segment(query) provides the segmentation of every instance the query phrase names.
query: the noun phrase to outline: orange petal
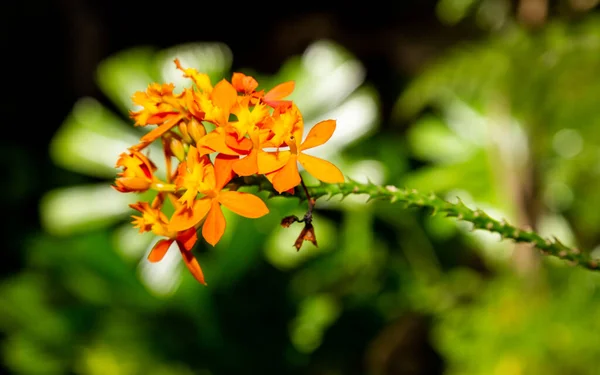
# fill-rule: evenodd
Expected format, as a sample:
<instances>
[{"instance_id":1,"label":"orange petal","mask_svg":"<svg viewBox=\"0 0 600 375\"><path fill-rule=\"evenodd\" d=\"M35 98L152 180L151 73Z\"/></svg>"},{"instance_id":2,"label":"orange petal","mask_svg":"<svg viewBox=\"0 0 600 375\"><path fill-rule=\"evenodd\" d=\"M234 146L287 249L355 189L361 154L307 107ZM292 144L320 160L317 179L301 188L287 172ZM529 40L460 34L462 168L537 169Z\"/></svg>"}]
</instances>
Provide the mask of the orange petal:
<instances>
[{"instance_id":1,"label":"orange petal","mask_svg":"<svg viewBox=\"0 0 600 375\"><path fill-rule=\"evenodd\" d=\"M217 200L213 200L210 210L207 216L206 220L203 225L202 234L206 241L210 244L214 246L216 245L222 236L225 230L226 225L226 221L221 209L219 202Z\"/></svg>"},{"instance_id":2,"label":"orange petal","mask_svg":"<svg viewBox=\"0 0 600 375\"><path fill-rule=\"evenodd\" d=\"M225 144L232 149L240 152L241 153L247 152L251 150L253 146L252 141L248 138L243 138L239 139L233 134L230 133L225 136Z\"/></svg>"},{"instance_id":3,"label":"orange petal","mask_svg":"<svg viewBox=\"0 0 600 375\"><path fill-rule=\"evenodd\" d=\"M178 233L176 240L180 247L180 248L184 248L186 250L190 251L193 247L197 241L197 232L195 228L189 228L188 230Z\"/></svg>"},{"instance_id":4,"label":"orange petal","mask_svg":"<svg viewBox=\"0 0 600 375\"><path fill-rule=\"evenodd\" d=\"M336 126L336 120L327 120L318 123L312 127L303 143L302 143L299 150L304 150L318 146L323 144L329 140L335 130Z\"/></svg>"},{"instance_id":5,"label":"orange petal","mask_svg":"<svg viewBox=\"0 0 600 375\"><path fill-rule=\"evenodd\" d=\"M343 183L345 180L341 171L333 164L323 159L305 154L299 154L298 160L302 166L306 169L306 171L319 180L328 183Z\"/></svg>"},{"instance_id":6,"label":"orange petal","mask_svg":"<svg viewBox=\"0 0 600 375\"><path fill-rule=\"evenodd\" d=\"M264 175L271 184L273 183L273 179L275 176L279 171L280 170L277 170L272 172L266 173Z\"/></svg>"},{"instance_id":7,"label":"orange petal","mask_svg":"<svg viewBox=\"0 0 600 375\"><path fill-rule=\"evenodd\" d=\"M173 241L172 239L162 239L156 243L148 255L147 260L153 263L158 262L163 259L164 256L170 247Z\"/></svg>"},{"instance_id":8,"label":"orange petal","mask_svg":"<svg viewBox=\"0 0 600 375\"><path fill-rule=\"evenodd\" d=\"M140 141L144 143L149 143L155 140L160 137L165 133L178 124L182 117L181 115L177 115L170 120L164 123L143 136Z\"/></svg>"},{"instance_id":9,"label":"orange petal","mask_svg":"<svg viewBox=\"0 0 600 375\"><path fill-rule=\"evenodd\" d=\"M235 191L222 191L219 195L218 201L236 214L249 218L257 218L266 215L269 211L264 202L256 196L252 194Z\"/></svg>"},{"instance_id":10,"label":"orange petal","mask_svg":"<svg viewBox=\"0 0 600 375\"><path fill-rule=\"evenodd\" d=\"M258 173L258 169L257 158L258 150L252 148L252 151L245 157L236 161L233 165L233 170L237 175L242 176L249 176Z\"/></svg>"},{"instance_id":11,"label":"orange petal","mask_svg":"<svg viewBox=\"0 0 600 375\"><path fill-rule=\"evenodd\" d=\"M294 81L289 81L278 85L273 88L268 92L264 95L263 100L267 103L280 100L289 95L293 92L295 85Z\"/></svg>"},{"instance_id":12,"label":"orange petal","mask_svg":"<svg viewBox=\"0 0 600 375\"><path fill-rule=\"evenodd\" d=\"M147 190L151 187L151 182L144 178L138 177L120 177L115 180L116 186L112 186L120 192L142 192Z\"/></svg>"},{"instance_id":13,"label":"orange petal","mask_svg":"<svg viewBox=\"0 0 600 375\"><path fill-rule=\"evenodd\" d=\"M289 157L287 162L275 175L272 182L274 189L281 193L295 187L300 183L301 179L298 171L297 162L297 155L293 154Z\"/></svg>"},{"instance_id":14,"label":"orange petal","mask_svg":"<svg viewBox=\"0 0 600 375\"><path fill-rule=\"evenodd\" d=\"M269 152L259 151L257 156L258 172L260 174L268 174L279 169L283 167L289 159L291 153L289 151Z\"/></svg>"},{"instance_id":15,"label":"orange petal","mask_svg":"<svg viewBox=\"0 0 600 375\"><path fill-rule=\"evenodd\" d=\"M211 154L215 152L216 151L206 146L203 146L199 145L198 147L198 151L201 157L202 156Z\"/></svg>"},{"instance_id":16,"label":"orange petal","mask_svg":"<svg viewBox=\"0 0 600 375\"><path fill-rule=\"evenodd\" d=\"M192 207L188 208L184 205L175 211L169 223L168 230L174 232L183 231L193 227L203 219L207 214L211 206L211 199L206 197L194 202Z\"/></svg>"},{"instance_id":17,"label":"orange petal","mask_svg":"<svg viewBox=\"0 0 600 375\"><path fill-rule=\"evenodd\" d=\"M174 117L179 113L175 112L162 112L150 116L147 120L147 124L154 124L158 125L170 120L170 119Z\"/></svg>"},{"instance_id":18,"label":"orange petal","mask_svg":"<svg viewBox=\"0 0 600 375\"><path fill-rule=\"evenodd\" d=\"M228 146L225 140L225 134L217 131L213 131L203 137L197 145L199 149L204 148L210 149L220 153L228 155L240 155L240 153L233 149Z\"/></svg>"},{"instance_id":19,"label":"orange petal","mask_svg":"<svg viewBox=\"0 0 600 375\"><path fill-rule=\"evenodd\" d=\"M233 167L234 163L239 160L239 156L234 156L222 154L218 154L215 158L214 162L215 178L215 189L218 190L222 189L234 176Z\"/></svg>"},{"instance_id":20,"label":"orange petal","mask_svg":"<svg viewBox=\"0 0 600 375\"><path fill-rule=\"evenodd\" d=\"M183 258L185 264L189 270L196 280L205 285L206 284L202 270L197 260L191 251L187 251L180 248L180 251Z\"/></svg>"},{"instance_id":21,"label":"orange petal","mask_svg":"<svg viewBox=\"0 0 600 375\"><path fill-rule=\"evenodd\" d=\"M228 112L237 101L237 94L236 90L227 80L223 79L214 87L211 93L211 99L214 105Z\"/></svg>"}]
</instances>

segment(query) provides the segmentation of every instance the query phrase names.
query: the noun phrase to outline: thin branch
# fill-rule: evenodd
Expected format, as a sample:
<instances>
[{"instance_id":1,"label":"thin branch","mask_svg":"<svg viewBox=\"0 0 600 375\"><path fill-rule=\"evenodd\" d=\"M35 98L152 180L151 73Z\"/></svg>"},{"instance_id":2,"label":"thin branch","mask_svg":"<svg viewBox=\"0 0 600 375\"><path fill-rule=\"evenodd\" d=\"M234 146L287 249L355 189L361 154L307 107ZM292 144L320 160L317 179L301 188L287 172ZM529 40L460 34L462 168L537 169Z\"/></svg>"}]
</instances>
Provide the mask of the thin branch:
<instances>
[{"instance_id":1,"label":"thin branch","mask_svg":"<svg viewBox=\"0 0 600 375\"><path fill-rule=\"evenodd\" d=\"M543 255L553 256L568 261L572 264L596 271L600 271L600 260L592 258L588 252L583 252L576 248L565 245L558 238L544 238L534 231L516 227L503 220L496 220L480 209L472 209L468 207L460 200L456 203L449 202L432 193L424 194L414 189L400 189L394 186L382 186L369 183L359 183L348 179L348 182L339 184L322 184L315 186L304 186L300 189L296 189L294 195L284 193L280 195L297 197L303 200L310 198L309 202L324 197L331 197L337 195L347 196L351 194L356 195L364 194L369 196L368 200L383 199L388 200L392 203L401 201L407 207L429 208L433 214L441 214L472 223L475 229L497 233L504 239L509 239L519 243L528 243L538 248ZM266 179L254 176L243 177L243 185L249 185L258 186L260 190L271 192L272 196L278 195Z\"/></svg>"}]
</instances>

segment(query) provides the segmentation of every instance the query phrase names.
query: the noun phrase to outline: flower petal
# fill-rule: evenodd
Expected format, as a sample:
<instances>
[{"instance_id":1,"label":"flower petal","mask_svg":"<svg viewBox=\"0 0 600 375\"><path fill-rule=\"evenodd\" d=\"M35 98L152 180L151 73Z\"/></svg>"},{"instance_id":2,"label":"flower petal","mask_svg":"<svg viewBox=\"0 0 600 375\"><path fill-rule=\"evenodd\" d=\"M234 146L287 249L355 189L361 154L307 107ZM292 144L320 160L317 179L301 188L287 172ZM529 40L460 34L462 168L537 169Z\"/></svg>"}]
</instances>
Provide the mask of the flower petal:
<instances>
[{"instance_id":1,"label":"flower petal","mask_svg":"<svg viewBox=\"0 0 600 375\"><path fill-rule=\"evenodd\" d=\"M239 139L233 133L228 133L225 137L225 144L230 148L241 153L247 153L252 149L253 145L252 141L248 138L243 138Z\"/></svg>"},{"instance_id":2,"label":"flower petal","mask_svg":"<svg viewBox=\"0 0 600 375\"><path fill-rule=\"evenodd\" d=\"M238 215L250 218L256 218L261 217L269 213L269 210L264 202L258 197L252 194L235 191L222 191L219 195L218 199L220 203Z\"/></svg>"},{"instance_id":3,"label":"flower petal","mask_svg":"<svg viewBox=\"0 0 600 375\"><path fill-rule=\"evenodd\" d=\"M211 93L211 99L214 105L227 112L229 112L231 108L237 101L237 91L227 80L223 79L218 83L216 84Z\"/></svg>"},{"instance_id":4,"label":"flower petal","mask_svg":"<svg viewBox=\"0 0 600 375\"><path fill-rule=\"evenodd\" d=\"M299 154L298 160L302 166L306 169L306 171L319 180L328 183L343 183L345 179L341 171L333 164L323 159L305 154Z\"/></svg>"},{"instance_id":5,"label":"flower petal","mask_svg":"<svg viewBox=\"0 0 600 375\"><path fill-rule=\"evenodd\" d=\"M268 104L274 104L273 102L279 101L292 93L295 87L294 81L289 81L280 84L276 86L264 95L263 101Z\"/></svg>"},{"instance_id":6,"label":"flower petal","mask_svg":"<svg viewBox=\"0 0 600 375\"><path fill-rule=\"evenodd\" d=\"M299 150L304 150L318 146L323 144L329 140L333 134L335 130L336 126L336 120L326 120L318 123L311 128L306 138L302 143Z\"/></svg>"},{"instance_id":7,"label":"flower petal","mask_svg":"<svg viewBox=\"0 0 600 375\"><path fill-rule=\"evenodd\" d=\"M289 151L269 152L259 151L257 156L258 172L260 174L268 174L279 169L283 167L289 159L291 153Z\"/></svg>"},{"instance_id":8,"label":"flower petal","mask_svg":"<svg viewBox=\"0 0 600 375\"><path fill-rule=\"evenodd\" d=\"M193 247L197 241L197 229L192 227L185 231L178 233L176 240L180 248L184 248L185 250L190 251Z\"/></svg>"},{"instance_id":9,"label":"flower petal","mask_svg":"<svg viewBox=\"0 0 600 375\"><path fill-rule=\"evenodd\" d=\"M141 143L147 144L152 142L163 135L165 133L178 124L182 117L180 114L174 116L170 119L151 131L145 134L141 139Z\"/></svg>"},{"instance_id":10,"label":"flower petal","mask_svg":"<svg viewBox=\"0 0 600 375\"><path fill-rule=\"evenodd\" d=\"M272 183L274 188L280 193L291 189L300 184L301 178L298 171L297 160L297 155L291 154L286 164L277 172L273 178Z\"/></svg>"},{"instance_id":11,"label":"flower petal","mask_svg":"<svg viewBox=\"0 0 600 375\"><path fill-rule=\"evenodd\" d=\"M253 148L250 153L245 157L236 161L233 165L233 170L237 175L242 176L249 176L258 173L258 164L257 160L258 150Z\"/></svg>"},{"instance_id":12,"label":"flower petal","mask_svg":"<svg viewBox=\"0 0 600 375\"><path fill-rule=\"evenodd\" d=\"M191 251L187 251L180 248L180 251L184 262L187 267L196 280L205 285L206 284L202 270L197 260Z\"/></svg>"},{"instance_id":13,"label":"flower petal","mask_svg":"<svg viewBox=\"0 0 600 375\"><path fill-rule=\"evenodd\" d=\"M211 199L206 197L194 202L191 208L187 208L187 206L183 205L175 211L169 223L168 230L174 232L183 231L193 227L203 219L207 214L211 206Z\"/></svg>"},{"instance_id":14,"label":"flower petal","mask_svg":"<svg viewBox=\"0 0 600 375\"><path fill-rule=\"evenodd\" d=\"M147 259L152 263L158 262L163 259L164 256L170 247L173 241L172 239L162 239L156 243L148 255Z\"/></svg>"},{"instance_id":15,"label":"flower petal","mask_svg":"<svg viewBox=\"0 0 600 375\"><path fill-rule=\"evenodd\" d=\"M233 167L234 163L239 160L239 156L234 156L222 154L218 154L215 158L214 162L215 178L215 189L218 190L222 189L234 176Z\"/></svg>"},{"instance_id":16,"label":"flower petal","mask_svg":"<svg viewBox=\"0 0 600 375\"><path fill-rule=\"evenodd\" d=\"M240 155L240 152L237 151L228 146L225 139L225 134L220 131L215 130L202 137L197 145L199 149L204 149L210 151L206 153L217 152L229 155Z\"/></svg>"},{"instance_id":17,"label":"flower petal","mask_svg":"<svg viewBox=\"0 0 600 375\"><path fill-rule=\"evenodd\" d=\"M205 240L210 244L214 246L216 245L222 236L225 230L226 225L226 221L221 209L219 202L217 200L213 200L205 222L202 228L202 234Z\"/></svg>"}]
</instances>

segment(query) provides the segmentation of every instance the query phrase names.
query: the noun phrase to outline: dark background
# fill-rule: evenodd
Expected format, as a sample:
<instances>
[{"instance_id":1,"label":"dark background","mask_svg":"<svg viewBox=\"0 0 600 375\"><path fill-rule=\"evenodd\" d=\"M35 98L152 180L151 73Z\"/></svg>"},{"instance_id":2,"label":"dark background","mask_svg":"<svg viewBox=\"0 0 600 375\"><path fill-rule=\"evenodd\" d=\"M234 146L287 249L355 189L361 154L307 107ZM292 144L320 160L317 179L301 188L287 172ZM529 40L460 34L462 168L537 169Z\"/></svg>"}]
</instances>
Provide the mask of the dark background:
<instances>
[{"instance_id":1,"label":"dark background","mask_svg":"<svg viewBox=\"0 0 600 375\"><path fill-rule=\"evenodd\" d=\"M248 66L265 73L275 72L286 58L301 53L313 41L325 38L333 40L349 50L366 66L367 80L375 85L380 95L384 124L402 83L430 60L457 42L477 38L477 29L470 24L448 27L438 21L434 9L437 1L370 2L366 4L336 4L325 2L279 3L241 6L225 5L220 2L185 2L169 4L143 1L40 0L11 2L2 6L2 50L4 70L4 123L5 135L1 141L3 150L15 150L3 162L7 184L2 203L7 212L16 212L5 226L8 250L1 267L8 273L20 269L19 241L29 230L38 228L37 217L39 197L48 189L64 184L67 172L57 169L48 158L47 143L79 97L92 96L112 108L112 103L104 98L94 81L95 71L99 62L112 54L130 47L145 45L163 48L186 42L219 41L228 45L234 53L233 67ZM37 184L26 186L19 185L22 164L27 166L27 174L35 177ZM11 157L22 159L23 163L12 163Z\"/></svg>"}]
</instances>

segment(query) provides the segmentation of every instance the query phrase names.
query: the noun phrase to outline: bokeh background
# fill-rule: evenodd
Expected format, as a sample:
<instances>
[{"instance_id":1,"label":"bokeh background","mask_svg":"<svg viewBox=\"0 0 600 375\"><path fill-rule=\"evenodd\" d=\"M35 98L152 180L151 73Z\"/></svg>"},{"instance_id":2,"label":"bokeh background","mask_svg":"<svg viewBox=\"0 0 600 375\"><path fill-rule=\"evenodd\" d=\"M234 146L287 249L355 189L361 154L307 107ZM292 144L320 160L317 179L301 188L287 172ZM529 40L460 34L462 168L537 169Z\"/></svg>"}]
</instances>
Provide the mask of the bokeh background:
<instances>
[{"instance_id":1,"label":"bokeh background","mask_svg":"<svg viewBox=\"0 0 600 375\"><path fill-rule=\"evenodd\" d=\"M171 64L174 57L211 75L213 82L239 71L254 75L265 89L292 78L297 84L293 98L304 113L307 126L331 117L339 120L336 135L317 152L340 166L346 175L360 181L414 188L486 210L489 214L561 239L564 243L600 255L600 19L596 0L433 0L345 4L182 2L64 0L15 2L3 5L4 136L0 139L2 164L3 250L0 294L1 372L9 374L147 375L230 374L410 374L600 374L600 275L551 259L543 259L528 246L517 246L457 221L358 196L319 202L314 222L320 247L306 244L298 254L292 246L299 229L279 227L281 217L303 213L304 206L294 199L269 198L270 215L255 221L228 215L228 232L215 249L200 242L194 250L204 269L209 286L201 286L183 269L177 253L152 266L143 259L156 238L138 234L129 223L131 196L110 190L116 156L141 135L127 118L131 95L153 81L186 84Z\"/></svg>"}]
</instances>

